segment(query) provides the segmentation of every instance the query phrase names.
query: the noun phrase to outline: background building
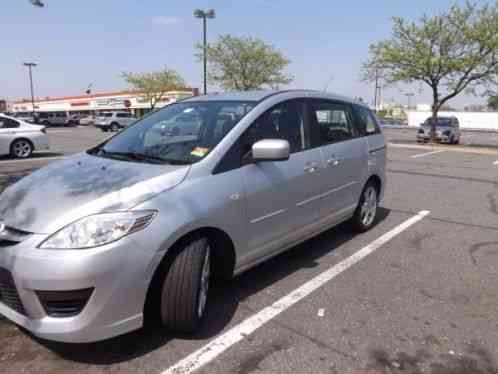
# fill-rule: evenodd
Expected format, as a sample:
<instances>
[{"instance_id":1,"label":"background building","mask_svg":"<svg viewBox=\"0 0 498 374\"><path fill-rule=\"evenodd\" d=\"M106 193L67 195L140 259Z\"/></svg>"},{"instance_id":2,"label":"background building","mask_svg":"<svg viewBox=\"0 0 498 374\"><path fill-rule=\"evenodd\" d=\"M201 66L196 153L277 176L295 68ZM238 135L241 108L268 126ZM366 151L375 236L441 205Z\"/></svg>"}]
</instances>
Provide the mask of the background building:
<instances>
[{"instance_id":1,"label":"background building","mask_svg":"<svg viewBox=\"0 0 498 374\"><path fill-rule=\"evenodd\" d=\"M73 114L91 114L102 111L110 111L125 110L139 116L151 110L151 105L145 98L135 91L117 91L77 96L36 98L34 105L35 112L70 112ZM185 89L167 92L162 100L156 104L156 109L177 101L193 96L198 95L198 89L194 88L185 88ZM32 112L32 105L31 100L24 99L13 102L10 110L15 113L24 112Z\"/></svg>"}]
</instances>

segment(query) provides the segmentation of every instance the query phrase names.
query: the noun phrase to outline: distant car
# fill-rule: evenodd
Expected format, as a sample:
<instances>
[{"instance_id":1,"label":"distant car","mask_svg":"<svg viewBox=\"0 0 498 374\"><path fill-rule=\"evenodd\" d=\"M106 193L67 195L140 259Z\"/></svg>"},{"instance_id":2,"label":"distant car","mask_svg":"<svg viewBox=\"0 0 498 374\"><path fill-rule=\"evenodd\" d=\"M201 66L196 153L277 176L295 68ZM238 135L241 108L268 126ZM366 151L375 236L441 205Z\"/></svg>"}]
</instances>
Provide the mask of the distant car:
<instances>
[{"instance_id":1,"label":"distant car","mask_svg":"<svg viewBox=\"0 0 498 374\"><path fill-rule=\"evenodd\" d=\"M30 123L34 123L35 122L35 118L33 114L32 113L18 112L19 113L15 113L10 117L13 117L22 121Z\"/></svg>"},{"instance_id":2,"label":"distant car","mask_svg":"<svg viewBox=\"0 0 498 374\"><path fill-rule=\"evenodd\" d=\"M443 143L454 144L459 144L461 135L459 123L458 119L455 117L438 117L436 127L436 141ZM417 132L417 142L426 142L430 140L431 136L431 125L433 120L432 117L426 120L421 126Z\"/></svg>"},{"instance_id":3,"label":"distant car","mask_svg":"<svg viewBox=\"0 0 498 374\"><path fill-rule=\"evenodd\" d=\"M97 117L93 115L90 115L82 117L79 120L79 124L83 126L85 126L94 125L96 118Z\"/></svg>"},{"instance_id":4,"label":"distant car","mask_svg":"<svg viewBox=\"0 0 498 374\"><path fill-rule=\"evenodd\" d=\"M66 112L37 112L36 123L45 126L65 126L69 124L69 117Z\"/></svg>"},{"instance_id":5,"label":"distant car","mask_svg":"<svg viewBox=\"0 0 498 374\"><path fill-rule=\"evenodd\" d=\"M49 150L49 141L44 126L34 125L18 119L0 114L0 155L10 155L17 158L29 158L35 150Z\"/></svg>"},{"instance_id":6,"label":"distant car","mask_svg":"<svg viewBox=\"0 0 498 374\"><path fill-rule=\"evenodd\" d=\"M74 126L76 126L80 124L80 115L76 114L70 114L68 117L67 121L67 125Z\"/></svg>"},{"instance_id":7,"label":"distant car","mask_svg":"<svg viewBox=\"0 0 498 374\"><path fill-rule=\"evenodd\" d=\"M110 131L117 131L130 125L137 120L131 113L125 112L103 112L97 117L93 125L105 132Z\"/></svg>"}]
</instances>

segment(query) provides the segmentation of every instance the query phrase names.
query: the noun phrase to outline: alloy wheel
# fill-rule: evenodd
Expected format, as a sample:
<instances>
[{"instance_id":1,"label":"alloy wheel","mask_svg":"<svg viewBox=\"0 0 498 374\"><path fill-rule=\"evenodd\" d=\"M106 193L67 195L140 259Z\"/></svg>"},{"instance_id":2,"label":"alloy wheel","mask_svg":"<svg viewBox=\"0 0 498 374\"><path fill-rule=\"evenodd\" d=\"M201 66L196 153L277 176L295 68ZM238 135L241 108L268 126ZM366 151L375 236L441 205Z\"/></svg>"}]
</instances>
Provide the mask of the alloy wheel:
<instances>
[{"instance_id":1,"label":"alloy wheel","mask_svg":"<svg viewBox=\"0 0 498 374\"><path fill-rule=\"evenodd\" d=\"M31 146L27 141L23 140L18 140L13 146L13 151L14 155L18 158L24 158L29 157L32 151L32 147Z\"/></svg>"},{"instance_id":2,"label":"alloy wheel","mask_svg":"<svg viewBox=\"0 0 498 374\"><path fill-rule=\"evenodd\" d=\"M373 186L369 186L364 192L363 199L363 203L361 207L361 219L362 223L366 226L370 226L373 222L375 218L377 209L377 191Z\"/></svg>"},{"instance_id":3,"label":"alloy wheel","mask_svg":"<svg viewBox=\"0 0 498 374\"><path fill-rule=\"evenodd\" d=\"M204 258L202 271L201 276L199 295L198 310L198 317L201 318L204 313L207 301L207 297L209 288L210 268L210 249L209 245L206 249L206 253Z\"/></svg>"}]
</instances>

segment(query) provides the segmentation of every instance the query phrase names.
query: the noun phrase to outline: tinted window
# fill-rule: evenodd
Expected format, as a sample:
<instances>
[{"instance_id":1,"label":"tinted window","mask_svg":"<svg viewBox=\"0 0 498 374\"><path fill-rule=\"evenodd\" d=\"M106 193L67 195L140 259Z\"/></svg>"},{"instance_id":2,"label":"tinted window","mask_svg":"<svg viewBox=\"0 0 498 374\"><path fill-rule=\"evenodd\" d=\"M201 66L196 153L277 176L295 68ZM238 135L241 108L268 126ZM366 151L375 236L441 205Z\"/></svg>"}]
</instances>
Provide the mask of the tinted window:
<instances>
[{"instance_id":1,"label":"tinted window","mask_svg":"<svg viewBox=\"0 0 498 374\"><path fill-rule=\"evenodd\" d=\"M290 152L293 153L301 151L308 148L304 126L304 120L302 107L302 103L296 100L292 100L279 104L266 112L253 123L244 135L245 146L251 146L258 141L264 139L283 139L288 141L290 145Z\"/></svg>"},{"instance_id":2,"label":"tinted window","mask_svg":"<svg viewBox=\"0 0 498 374\"><path fill-rule=\"evenodd\" d=\"M129 113L117 113L117 117L120 118L130 118L131 116L131 114Z\"/></svg>"},{"instance_id":3,"label":"tinted window","mask_svg":"<svg viewBox=\"0 0 498 374\"><path fill-rule=\"evenodd\" d=\"M14 128L18 128L20 123L12 119L3 117L0 117L0 128L5 129Z\"/></svg>"},{"instance_id":4,"label":"tinted window","mask_svg":"<svg viewBox=\"0 0 498 374\"><path fill-rule=\"evenodd\" d=\"M380 129L374 116L370 110L364 107L360 106L355 106L356 114L356 119L357 127L360 133L364 135L371 135L380 133Z\"/></svg>"},{"instance_id":5,"label":"tinted window","mask_svg":"<svg viewBox=\"0 0 498 374\"><path fill-rule=\"evenodd\" d=\"M352 124L352 117L349 105L345 104L331 102L318 100L311 100L309 107L309 114L311 126L315 128L315 134L317 134L317 145L330 144L348 140L354 137L355 135Z\"/></svg>"}]
</instances>

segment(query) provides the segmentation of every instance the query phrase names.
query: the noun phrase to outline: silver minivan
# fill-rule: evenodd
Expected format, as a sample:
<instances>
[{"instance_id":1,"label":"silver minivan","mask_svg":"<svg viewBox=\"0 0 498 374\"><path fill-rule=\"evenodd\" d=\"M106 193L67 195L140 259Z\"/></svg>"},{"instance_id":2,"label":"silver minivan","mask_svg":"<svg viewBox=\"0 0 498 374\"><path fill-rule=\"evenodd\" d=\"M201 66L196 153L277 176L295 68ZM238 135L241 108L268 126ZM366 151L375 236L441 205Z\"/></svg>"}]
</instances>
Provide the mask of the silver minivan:
<instances>
[{"instance_id":1,"label":"silver minivan","mask_svg":"<svg viewBox=\"0 0 498 374\"><path fill-rule=\"evenodd\" d=\"M192 332L198 328L204 315L212 276L230 278L346 220L358 231L366 231L376 223L378 204L385 190L386 143L375 118L366 106L346 98L313 91L291 90L274 92L259 91L195 97L168 106L147 116L94 148L40 169L6 189L0 197L0 313L40 337L64 342L87 342L101 340L140 328L146 318L156 317L171 331Z\"/></svg>"}]
</instances>

